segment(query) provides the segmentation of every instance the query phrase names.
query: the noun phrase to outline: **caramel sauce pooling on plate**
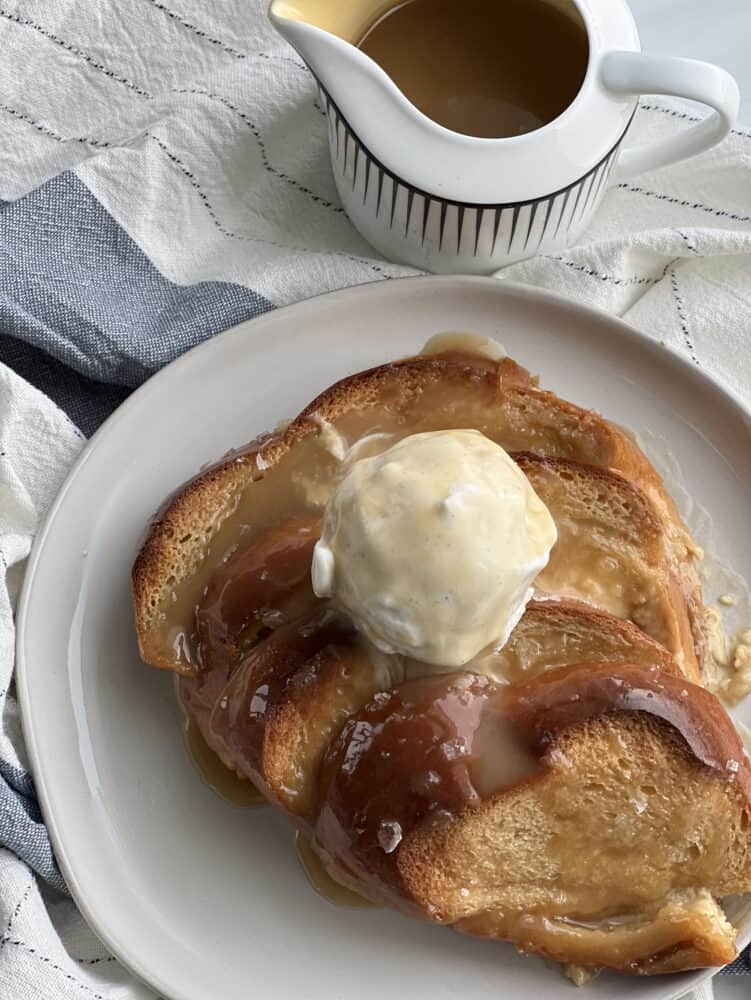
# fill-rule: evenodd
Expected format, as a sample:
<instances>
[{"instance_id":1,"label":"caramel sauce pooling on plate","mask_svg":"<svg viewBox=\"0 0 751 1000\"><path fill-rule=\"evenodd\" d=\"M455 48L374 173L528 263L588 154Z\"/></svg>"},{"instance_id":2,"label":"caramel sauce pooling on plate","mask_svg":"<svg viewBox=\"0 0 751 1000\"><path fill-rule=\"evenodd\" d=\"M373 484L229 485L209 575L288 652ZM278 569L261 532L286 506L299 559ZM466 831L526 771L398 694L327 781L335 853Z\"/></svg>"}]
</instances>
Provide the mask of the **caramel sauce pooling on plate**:
<instances>
[{"instance_id":1,"label":"caramel sauce pooling on plate","mask_svg":"<svg viewBox=\"0 0 751 1000\"><path fill-rule=\"evenodd\" d=\"M308 833L298 830L295 835L295 844L297 856L314 891L328 901L339 906L358 908L367 908L375 905L364 897L338 882L330 875L321 859L313 847Z\"/></svg>"},{"instance_id":2,"label":"caramel sauce pooling on plate","mask_svg":"<svg viewBox=\"0 0 751 1000\"><path fill-rule=\"evenodd\" d=\"M191 719L186 723L185 740L189 754L196 768L205 782L222 798L235 805L245 807L258 807L268 805L267 800L249 779L243 778L225 766L217 755L207 744L195 720Z\"/></svg>"},{"instance_id":3,"label":"caramel sauce pooling on plate","mask_svg":"<svg viewBox=\"0 0 751 1000\"><path fill-rule=\"evenodd\" d=\"M265 796L246 778L242 778L223 764L203 737L195 721L190 720L185 728L185 743L191 758L204 781L219 796L234 805L252 809L269 804ZM295 834L295 851L311 886L321 896L336 906L369 907L375 905L369 900L336 881L329 875L323 862L313 849L309 836L299 829Z\"/></svg>"},{"instance_id":4,"label":"caramel sauce pooling on plate","mask_svg":"<svg viewBox=\"0 0 751 1000\"><path fill-rule=\"evenodd\" d=\"M268 801L249 779L242 778L224 765L218 756L207 744L194 720L188 720L185 731L186 746L193 762L203 779L220 797L237 806L248 808L256 808L268 805ZM299 829L294 836L296 853L311 886L319 895L334 905L357 908L366 908L374 905L367 899L336 881L327 871L320 857L313 848L309 836Z\"/></svg>"}]
</instances>

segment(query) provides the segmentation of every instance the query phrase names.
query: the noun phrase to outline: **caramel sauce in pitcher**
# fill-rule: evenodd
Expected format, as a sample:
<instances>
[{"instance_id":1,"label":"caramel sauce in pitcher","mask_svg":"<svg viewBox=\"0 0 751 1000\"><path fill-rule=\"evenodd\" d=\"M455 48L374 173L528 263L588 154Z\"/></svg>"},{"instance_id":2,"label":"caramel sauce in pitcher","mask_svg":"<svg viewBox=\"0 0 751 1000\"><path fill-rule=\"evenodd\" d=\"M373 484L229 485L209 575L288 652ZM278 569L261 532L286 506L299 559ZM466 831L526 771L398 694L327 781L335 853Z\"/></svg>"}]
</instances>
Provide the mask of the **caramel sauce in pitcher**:
<instances>
[{"instance_id":1,"label":"caramel sauce in pitcher","mask_svg":"<svg viewBox=\"0 0 751 1000\"><path fill-rule=\"evenodd\" d=\"M499 0L493 4L480 0L406 0L380 16L359 41L359 48L379 65L413 104L434 121L456 132L486 138L510 137L532 131L553 120L573 101L583 81L588 61L588 37L574 5L546 0Z\"/></svg>"}]
</instances>

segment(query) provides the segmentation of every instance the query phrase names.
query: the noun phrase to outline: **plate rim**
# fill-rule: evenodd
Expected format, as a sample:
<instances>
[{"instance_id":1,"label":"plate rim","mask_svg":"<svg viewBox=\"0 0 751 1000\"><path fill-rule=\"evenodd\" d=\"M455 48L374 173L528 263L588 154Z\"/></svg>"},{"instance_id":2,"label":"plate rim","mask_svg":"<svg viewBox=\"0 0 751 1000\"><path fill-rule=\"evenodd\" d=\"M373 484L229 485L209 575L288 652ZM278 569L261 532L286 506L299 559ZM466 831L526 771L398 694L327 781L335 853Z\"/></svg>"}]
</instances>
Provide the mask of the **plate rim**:
<instances>
[{"instance_id":1,"label":"plate rim","mask_svg":"<svg viewBox=\"0 0 751 1000\"><path fill-rule=\"evenodd\" d=\"M449 275L420 275L396 278L385 282L376 280L323 292L291 304L275 308L234 325L191 348L157 371L131 393L88 440L68 472L36 534L28 558L22 586L17 603L15 649L15 677L23 737L40 807L57 862L68 886L73 901L88 925L123 966L146 985L169 997L177 997L169 983L152 970L145 969L138 956L100 924L78 882L61 838L49 799L39 745L35 734L27 682L30 669L27 663L25 645L34 582L58 511L79 472L112 431L140 406L142 399L159 390L163 380L174 378L183 366L194 363L197 357L214 352L219 344L252 331L253 335L278 318L303 315L310 304L325 301L354 300L368 295L387 296L401 292L419 294L426 281L460 292L474 288L491 287L502 295L509 289L518 298L546 303L562 308L607 328L603 332L635 343L645 354L665 358L691 380L708 384L745 418L751 439L751 399L747 403L737 391L666 343L656 340L619 317L591 304L578 301L555 291L491 276ZM690 990L710 979L721 970L714 968L700 971ZM685 987L681 986L663 1000L677 1000L685 994Z\"/></svg>"}]
</instances>

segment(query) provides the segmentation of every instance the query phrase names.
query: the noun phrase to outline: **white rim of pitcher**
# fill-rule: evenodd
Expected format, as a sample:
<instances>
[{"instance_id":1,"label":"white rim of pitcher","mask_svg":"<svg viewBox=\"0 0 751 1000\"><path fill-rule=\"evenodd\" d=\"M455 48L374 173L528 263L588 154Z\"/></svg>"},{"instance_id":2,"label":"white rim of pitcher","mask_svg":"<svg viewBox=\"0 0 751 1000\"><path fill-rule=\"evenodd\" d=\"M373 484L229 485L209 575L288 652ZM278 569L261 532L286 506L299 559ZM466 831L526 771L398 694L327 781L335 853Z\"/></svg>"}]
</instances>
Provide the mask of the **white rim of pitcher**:
<instances>
[{"instance_id":1,"label":"white rim of pitcher","mask_svg":"<svg viewBox=\"0 0 751 1000\"><path fill-rule=\"evenodd\" d=\"M491 148L495 146L508 146L528 143L558 127L577 111L593 88L596 64L593 50L590 12L584 0L568 0L578 14L587 36L588 49L586 70L580 86L572 101L554 118L539 127L519 135L500 137L482 137L454 131L440 124L420 110L404 93L380 65L356 45L327 30L306 22L302 22L315 31L320 31L332 37L336 42L353 47L370 63L373 72L382 78L382 82L392 91L400 102L414 113L422 124L442 136L449 136L471 147ZM274 12L273 0L268 9L274 19L287 20L296 20ZM631 15L635 38L639 42L638 31ZM635 96L624 100L624 104L637 103Z\"/></svg>"}]
</instances>

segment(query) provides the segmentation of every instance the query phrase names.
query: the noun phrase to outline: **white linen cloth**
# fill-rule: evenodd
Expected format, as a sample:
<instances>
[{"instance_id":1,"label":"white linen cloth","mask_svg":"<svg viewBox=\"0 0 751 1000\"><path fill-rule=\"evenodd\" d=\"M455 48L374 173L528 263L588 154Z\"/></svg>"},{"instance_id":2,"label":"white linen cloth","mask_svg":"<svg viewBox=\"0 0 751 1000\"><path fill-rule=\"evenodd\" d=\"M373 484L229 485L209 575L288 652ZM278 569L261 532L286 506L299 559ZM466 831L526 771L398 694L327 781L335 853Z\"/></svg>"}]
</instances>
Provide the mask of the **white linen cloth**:
<instances>
[{"instance_id":1,"label":"white linen cloth","mask_svg":"<svg viewBox=\"0 0 751 1000\"><path fill-rule=\"evenodd\" d=\"M339 206L327 163L326 132L313 81L296 55L266 24L264 0L225 0L220 5L191 0L120 0L116 5L89 0L0 0L0 198L15 200L63 169L73 169L163 274L180 285L215 279L247 285L279 305L345 285L415 272L380 260L351 227ZM616 313L716 375L741 394L751 394L751 133L738 128L721 147L689 162L648 175L611 191L579 247L512 266L497 277L547 287ZM64 416L7 369L0 369L0 542L7 564L0 582L0 689L3 706L0 748L6 760L24 762L15 701L8 689L13 668L13 606L31 539L82 440ZM39 887L24 864L0 849L0 1000L144 998L151 995L108 957L68 900ZM633 141L687 127L691 111L662 99L645 99L632 131ZM711 997L711 987L695 996Z\"/></svg>"}]
</instances>

